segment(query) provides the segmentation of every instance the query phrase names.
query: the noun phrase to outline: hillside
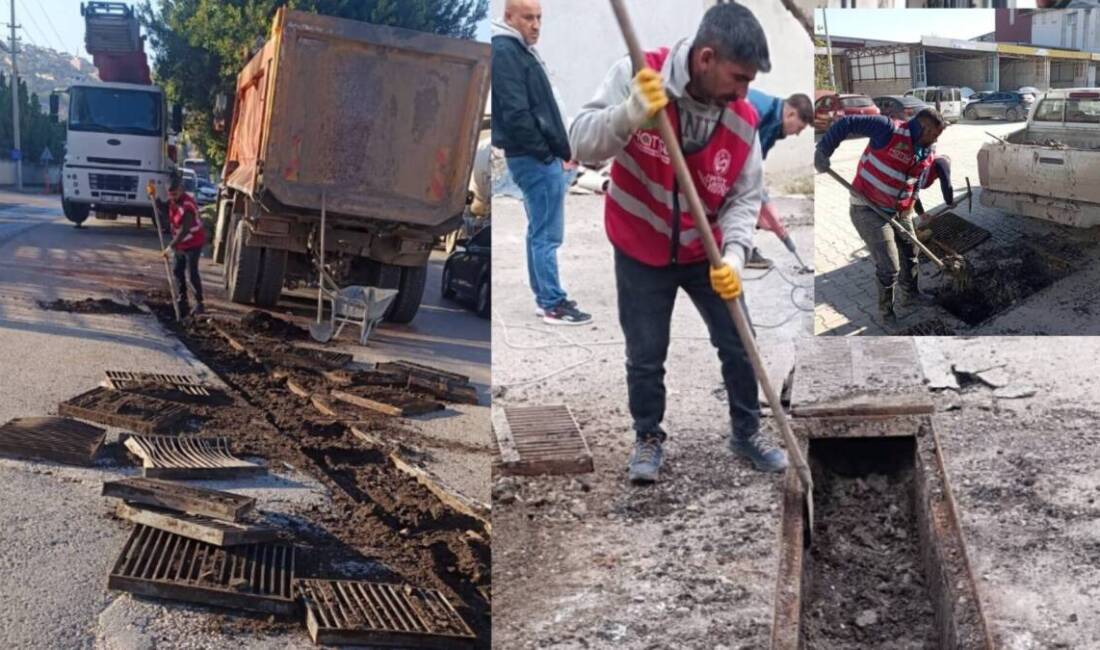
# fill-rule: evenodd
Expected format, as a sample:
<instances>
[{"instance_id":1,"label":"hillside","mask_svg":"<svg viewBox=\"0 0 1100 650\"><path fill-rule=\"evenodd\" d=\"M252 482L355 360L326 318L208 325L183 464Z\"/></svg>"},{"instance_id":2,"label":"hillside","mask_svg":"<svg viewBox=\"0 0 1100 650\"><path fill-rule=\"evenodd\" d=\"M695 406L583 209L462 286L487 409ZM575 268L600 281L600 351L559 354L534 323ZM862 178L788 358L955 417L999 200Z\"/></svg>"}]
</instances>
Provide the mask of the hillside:
<instances>
[{"instance_id":1,"label":"hillside","mask_svg":"<svg viewBox=\"0 0 1100 650\"><path fill-rule=\"evenodd\" d=\"M49 111L48 97L53 90L67 87L74 83L97 79L96 69L90 61L48 48L44 48L24 43L18 60L20 77L25 80L31 93L38 95L43 111ZM10 75L10 55L5 52L0 52L0 64L5 75Z\"/></svg>"}]
</instances>

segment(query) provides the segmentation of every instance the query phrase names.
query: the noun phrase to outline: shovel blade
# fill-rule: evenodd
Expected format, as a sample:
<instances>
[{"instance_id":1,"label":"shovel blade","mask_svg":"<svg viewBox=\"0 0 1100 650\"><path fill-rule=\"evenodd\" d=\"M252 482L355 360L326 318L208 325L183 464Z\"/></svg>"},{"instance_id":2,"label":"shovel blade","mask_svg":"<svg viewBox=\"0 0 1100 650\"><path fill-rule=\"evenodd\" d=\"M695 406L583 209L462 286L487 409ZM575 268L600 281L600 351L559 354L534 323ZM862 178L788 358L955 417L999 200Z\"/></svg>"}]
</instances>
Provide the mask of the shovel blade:
<instances>
[{"instance_id":1,"label":"shovel blade","mask_svg":"<svg viewBox=\"0 0 1100 650\"><path fill-rule=\"evenodd\" d=\"M315 323L310 323L309 331L312 338L316 341L322 343L328 343L333 337L334 328L331 323Z\"/></svg>"}]
</instances>

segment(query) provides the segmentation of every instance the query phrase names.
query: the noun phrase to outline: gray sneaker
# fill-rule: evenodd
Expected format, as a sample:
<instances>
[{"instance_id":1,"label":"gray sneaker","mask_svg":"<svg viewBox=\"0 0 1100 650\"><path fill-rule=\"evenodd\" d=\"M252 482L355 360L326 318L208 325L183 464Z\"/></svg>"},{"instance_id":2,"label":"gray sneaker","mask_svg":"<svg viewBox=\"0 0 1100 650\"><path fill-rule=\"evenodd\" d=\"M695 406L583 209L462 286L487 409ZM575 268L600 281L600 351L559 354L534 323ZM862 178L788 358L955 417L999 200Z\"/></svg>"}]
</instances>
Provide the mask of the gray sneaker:
<instances>
[{"instance_id":1,"label":"gray sneaker","mask_svg":"<svg viewBox=\"0 0 1100 650\"><path fill-rule=\"evenodd\" d=\"M553 307L545 311L543 318L544 323L552 325L566 325L570 326L581 325L586 325L592 323L592 316L577 309L576 303L568 304L572 301L563 300Z\"/></svg>"},{"instance_id":2,"label":"gray sneaker","mask_svg":"<svg viewBox=\"0 0 1100 650\"><path fill-rule=\"evenodd\" d=\"M660 467L663 456L661 440L659 436L653 435L637 438L629 461L628 472L629 481L636 484L649 484L657 481Z\"/></svg>"},{"instance_id":3,"label":"gray sneaker","mask_svg":"<svg viewBox=\"0 0 1100 650\"><path fill-rule=\"evenodd\" d=\"M787 455L783 450L770 446L761 433L758 432L746 438L737 438L731 437L729 444L731 450L735 455L749 459L757 470L768 472L781 472L788 466Z\"/></svg>"}]
</instances>

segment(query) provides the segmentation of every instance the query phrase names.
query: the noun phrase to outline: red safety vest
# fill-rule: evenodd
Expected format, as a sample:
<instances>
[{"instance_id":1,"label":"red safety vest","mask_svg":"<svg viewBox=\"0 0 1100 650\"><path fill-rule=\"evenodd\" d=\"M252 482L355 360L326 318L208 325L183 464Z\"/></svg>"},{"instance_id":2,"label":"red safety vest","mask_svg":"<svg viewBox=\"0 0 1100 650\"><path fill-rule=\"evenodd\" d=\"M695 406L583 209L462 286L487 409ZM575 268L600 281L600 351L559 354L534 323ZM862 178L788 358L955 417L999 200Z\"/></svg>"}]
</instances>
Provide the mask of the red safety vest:
<instances>
[{"instance_id":1,"label":"red safety vest","mask_svg":"<svg viewBox=\"0 0 1100 650\"><path fill-rule=\"evenodd\" d=\"M612 245L628 256L649 266L664 266L674 263L691 263L706 260L705 250L694 224L686 197L678 191L677 179L666 148L656 128L635 130L624 150L616 156L611 172L611 180L605 202L605 228ZM718 212L742 170L754 144L759 119L754 108L745 99L729 103L705 148L685 156L705 209L716 241L721 248L722 234L717 222ZM646 54L647 66L660 71L669 53L668 47ZM671 102L666 109L673 124L680 124L676 102Z\"/></svg>"},{"instance_id":2,"label":"red safety vest","mask_svg":"<svg viewBox=\"0 0 1100 650\"><path fill-rule=\"evenodd\" d=\"M926 187L932 182L928 175L935 157L932 152L923 160L917 160L916 151L907 123L899 120L892 120L893 133L888 144L884 148L874 149L868 145L861 157L853 184L856 190L875 205L903 212L913 204L917 187Z\"/></svg>"},{"instance_id":3,"label":"red safety vest","mask_svg":"<svg viewBox=\"0 0 1100 650\"><path fill-rule=\"evenodd\" d=\"M179 201L169 200L169 219L173 238L181 229L185 212L190 212L193 216L193 224L187 235L183 237L175 247L178 250L191 250L201 248L205 245L205 231L198 213L197 206L191 196L183 192Z\"/></svg>"}]
</instances>

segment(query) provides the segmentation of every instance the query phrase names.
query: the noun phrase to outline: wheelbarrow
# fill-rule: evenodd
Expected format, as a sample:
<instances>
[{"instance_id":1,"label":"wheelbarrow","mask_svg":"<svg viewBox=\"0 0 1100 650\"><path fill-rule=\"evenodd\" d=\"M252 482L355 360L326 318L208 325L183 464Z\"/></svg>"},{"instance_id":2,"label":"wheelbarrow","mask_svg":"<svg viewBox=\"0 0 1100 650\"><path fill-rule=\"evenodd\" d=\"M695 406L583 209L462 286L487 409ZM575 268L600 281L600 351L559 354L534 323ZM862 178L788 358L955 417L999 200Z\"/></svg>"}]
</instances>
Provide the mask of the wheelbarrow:
<instances>
[{"instance_id":1,"label":"wheelbarrow","mask_svg":"<svg viewBox=\"0 0 1100 650\"><path fill-rule=\"evenodd\" d=\"M321 291L324 298L329 304L330 319L326 327L311 327L311 333L315 339L323 343L339 336L344 327L350 323L359 327L360 331L359 341L360 345L368 345L368 338L376 326L383 318L388 308L398 293L398 289L388 289L370 286L350 285L339 289L325 273Z\"/></svg>"}]
</instances>

